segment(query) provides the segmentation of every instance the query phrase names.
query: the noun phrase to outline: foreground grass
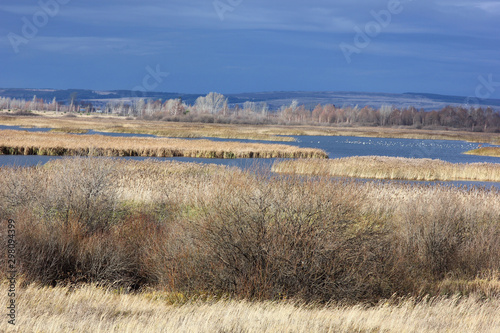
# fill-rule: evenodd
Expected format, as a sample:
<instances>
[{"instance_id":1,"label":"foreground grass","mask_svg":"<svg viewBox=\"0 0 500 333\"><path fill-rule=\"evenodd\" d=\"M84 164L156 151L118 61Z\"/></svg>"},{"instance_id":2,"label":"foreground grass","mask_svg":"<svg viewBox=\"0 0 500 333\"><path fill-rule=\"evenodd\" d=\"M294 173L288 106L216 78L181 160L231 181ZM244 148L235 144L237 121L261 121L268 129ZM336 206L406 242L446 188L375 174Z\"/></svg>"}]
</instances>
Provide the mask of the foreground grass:
<instances>
[{"instance_id":1,"label":"foreground grass","mask_svg":"<svg viewBox=\"0 0 500 333\"><path fill-rule=\"evenodd\" d=\"M415 159L396 157L372 156L358 156L354 157L334 159L326 161L313 161L299 160L276 162L271 169L275 172L290 174L315 175L362 178L405 180L433 181L437 180L448 181L456 181L460 180L469 181L485 181L500 182L500 164L487 163L455 164L439 160L425 159Z\"/></svg>"},{"instance_id":2,"label":"foreground grass","mask_svg":"<svg viewBox=\"0 0 500 333\"><path fill-rule=\"evenodd\" d=\"M75 117L66 117L51 113L33 112L39 115L36 119L36 126L48 128L64 128L73 130L86 130L91 129L99 131L125 133L148 134L170 137L212 137L246 139L278 141L295 141L290 135L299 136L305 135L314 136L346 136L417 139L453 140L462 140L472 142L500 144L500 138L498 133L488 133L446 130L434 130L407 128L363 127L316 126L306 125L250 125L191 123L135 120L114 116L93 116L79 115ZM33 117L8 115L4 112L4 116L0 116L0 125L13 125L25 127L33 127L35 122Z\"/></svg>"},{"instance_id":3,"label":"foreground grass","mask_svg":"<svg viewBox=\"0 0 500 333\"><path fill-rule=\"evenodd\" d=\"M498 147L482 147L484 148L480 148L466 152L464 153L467 154L472 155L489 156L496 157L500 157L500 148Z\"/></svg>"},{"instance_id":4,"label":"foreground grass","mask_svg":"<svg viewBox=\"0 0 500 333\"><path fill-rule=\"evenodd\" d=\"M288 145L272 144L230 142L217 142L206 140L191 140L158 138L120 137L112 137L100 135L76 135L61 133L49 133L3 130L0 134L0 154L11 155L22 155L83 156L95 154L103 156L135 156L158 157L189 157L212 158L296 158L300 157L309 158L328 158L327 154L319 149L301 148Z\"/></svg>"},{"instance_id":5,"label":"foreground grass","mask_svg":"<svg viewBox=\"0 0 500 333\"><path fill-rule=\"evenodd\" d=\"M173 297L167 293L157 292L147 292L135 294L123 294L93 286L80 287L73 290L61 287L52 288L30 285L19 290L17 300L18 310L16 326L9 325L4 317L1 322L0 329L4 332L140 332L347 332L500 332L500 299L481 300L473 295L466 297L441 297L417 301L412 298L383 303L373 307L357 306L306 306L299 303L287 302L256 302L223 300L202 302L198 301L179 304L172 304ZM0 288L0 302L7 304L7 287L5 283Z\"/></svg>"}]
</instances>

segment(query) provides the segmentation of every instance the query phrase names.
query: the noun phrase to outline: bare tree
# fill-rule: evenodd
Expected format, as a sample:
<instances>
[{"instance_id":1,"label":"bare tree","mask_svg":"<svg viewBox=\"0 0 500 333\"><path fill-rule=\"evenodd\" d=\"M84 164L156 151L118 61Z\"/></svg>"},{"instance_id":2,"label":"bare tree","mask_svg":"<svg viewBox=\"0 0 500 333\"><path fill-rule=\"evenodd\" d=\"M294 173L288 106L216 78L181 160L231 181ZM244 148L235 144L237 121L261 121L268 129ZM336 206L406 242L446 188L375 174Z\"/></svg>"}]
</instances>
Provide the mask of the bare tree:
<instances>
[{"instance_id":1,"label":"bare tree","mask_svg":"<svg viewBox=\"0 0 500 333\"><path fill-rule=\"evenodd\" d=\"M37 110L37 102L36 95L34 95L30 107L31 110Z\"/></svg>"},{"instance_id":2,"label":"bare tree","mask_svg":"<svg viewBox=\"0 0 500 333\"><path fill-rule=\"evenodd\" d=\"M166 101L164 105L165 111L171 115L178 116L184 113L185 109L185 107L180 98L176 99L170 99Z\"/></svg>"},{"instance_id":3,"label":"bare tree","mask_svg":"<svg viewBox=\"0 0 500 333\"><path fill-rule=\"evenodd\" d=\"M227 99L222 94L211 92L204 97L200 97L196 99L195 106L198 112L206 112L214 114L220 111L224 108L225 103L227 103Z\"/></svg>"},{"instance_id":4,"label":"bare tree","mask_svg":"<svg viewBox=\"0 0 500 333\"><path fill-rule=\"evenodd\" d=\"M70 112L74 111L74 108L77 96L77 92L72 92L70 95L71 104L70 105L70 110L69 110Z\"/></svg>"},{"instance_id":5,"label":"bare tree","mask_svg":"<svg viewBox=\"0 0 500 333\"><path fill-rule=\"evenodd\" d=\"M381 125L383 126L387 125L387 123L392 112L392 107L389 105L384 104L384 105L381 106L379 110L381 119Z\"/></svg>"}]
</instances>

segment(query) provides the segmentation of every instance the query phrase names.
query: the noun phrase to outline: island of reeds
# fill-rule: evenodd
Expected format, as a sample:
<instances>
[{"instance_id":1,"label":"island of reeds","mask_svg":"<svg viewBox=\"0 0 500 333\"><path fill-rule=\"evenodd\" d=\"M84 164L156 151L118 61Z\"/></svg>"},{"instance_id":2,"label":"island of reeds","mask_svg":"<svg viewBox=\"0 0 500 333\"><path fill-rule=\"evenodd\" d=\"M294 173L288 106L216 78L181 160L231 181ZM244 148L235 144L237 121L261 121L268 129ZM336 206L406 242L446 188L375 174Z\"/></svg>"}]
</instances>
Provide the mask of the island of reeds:
<instances>
[{"instance_id":1,"label":"island of reeds","mask_svg":"<svg viewBox=\"0 0 500 333\"><path fill-rule=\"evenodd\" d=\"M490 163L476 163L456 164L447 162L440 160L377 156L357 156L351 157L318 161L294 160L284 161L280 161L273 164L272 170L277 173L342 177L401 180L434 181L438 180L445 181L469 181L500 182L500 164Z\"/></svg>"},{"instance_id":2,"label":"island of reeds","mask_svg":"<svg viewBox=\"0 0 500 333\"><path fill-rule=\"evenodd\" d=\"M275 175L218 166L175 162L135 161L98 157L58 159L35 167L0 167L0 217L15 221L18 305L21 310L18 323L23 331L59 332L64 331L197 331L242 332L301 331L437 332L446 331L495 332L500 331L500 193L497 189L361 181L318 176ZM7 305L8 270L1 270L0 300ZM4 223L0 235L3 244L8 244L9 232ZM3 251L0 260L2 267L8 266L7 252ZM7 319L0 322L0 330L8 331Z\"/></svg>"},{"instance_id":3,"label":"island of reeds","mask_svg":"<svg viewBox=\"0 0 500 333\"><path fill-rule=\"evenodd\" d=\"M476 149L466 152L465 153L465 154L474 155L485 156L500 157L500 147L482 147L477 149Z\"/></svg>"},{"instance_id":4,"label":"island of reeds","mask_svg":"<svg viewBox=\"0 0 500 333\"><path fill-rule=\"evenodd\" d=\"M39 155L62 156L86 156L90 155L107 156L132 156L155 157L187 157L210 158L328 158L327 154L320 149L308 148L300 148L295 146L280 144L247 143L231 142L217 142L206 140L194 140L141 137L115 137L100 135L79 135L51 132L47 133L6 130L1 130L0 135L0 154L7 155Z\"/></svg>"}]
</instances>

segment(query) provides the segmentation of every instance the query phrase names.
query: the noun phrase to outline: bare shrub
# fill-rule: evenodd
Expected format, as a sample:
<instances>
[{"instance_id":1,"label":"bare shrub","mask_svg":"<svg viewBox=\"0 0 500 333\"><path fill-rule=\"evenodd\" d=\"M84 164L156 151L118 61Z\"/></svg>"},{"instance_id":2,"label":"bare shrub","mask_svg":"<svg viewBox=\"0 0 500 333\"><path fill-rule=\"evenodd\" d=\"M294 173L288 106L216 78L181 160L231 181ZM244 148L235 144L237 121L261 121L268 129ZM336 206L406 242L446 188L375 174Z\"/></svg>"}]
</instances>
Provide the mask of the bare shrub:
<instances>
[{"instance_id":1,"label":"bare shrub","mask_svg":"<svg viewBox=\"0 0 500 333\"><path fill-rule=\"evenodd\" d=\"M26 206L35 201L39 191L42 186L41 181L42 176L38 169L34 168L12 167L2 167L0 170L0 211L5 214L15 212L20 207Z\"/></svg>"},{"instance_id":2,"label":"bare shrub","mask_svg":"<svg viewBox=\"0 0 500 333\"><path fill-rule=\"evenodd\" d=\"M356 211L356 201L361 199L354 193L343 192L348 188L328 186L341 184L332 182L318 186L317 182L304 181L298 178L283 180L257 177L247 181L228 179L217 187L215 197L219 199L204 208L200 220L193 222L194 232L208 269L207 273L196 272L206 279L205 283L213 292L222 291L241 297L274 299L288 297L297 297L307 300L327 301L333 299L364 299L387 296L382 275L384 234L376 225L378 221L366 221Z\"/></svg>"},{"instance_id":3,"label":"bare shrub","mask_svg":"<svg viewBox=\"0 0 500 333\"><path fill-rule=\"evenodd\" d=\"M492 212L484 212L482 216L472 209L461 204L457 193L446 196L433 196L430 201L420 200L412 202L403 213L400 219L396 219L394 227L394 248L397 253L396 265L402 280L406 279L411 289L416 290L434 282L447 278L472 280L485 272L500 270L500 249L499 216Z\"/></svg>"},{"instance_id":4,"label":"bare shrub","mask_svg":"<svg viewBox=\"0 0 500 333\"><path fill-rule=\"evenodd\" d=\"M50 285L85 282L138 288L144 284L152 282L144 267L144 263L139 244L148 238L132 238L125 232L114 230L101 231L89 234L84 225L77 221L73 220L63 224L52 224L40 223L35 217L28 215L17 216L17 252L21 265L19 271L28 281L35 281Z\"/></svg>"},{"instance_id":5,"label":"bare shrub","mask_svg":"<svg viewBox=\"0 0 500 333\"><path fill-rule=\"evenodd\" d=\"M302 176L275 176L215 166L153 161L118 161L100 158L61 159L35 168L0 168L1 215L16 220L20 266L20 272L30 281L39 281L45 284L91 282L123 286L134 289L147 285L188 296L276 299L291 298L315 302L327 302L332 300L377 302L394 294L420 296L427 294L480 293L485 297L498 294L500 265L500 194L498 190L463 189L446 186L366 182ZM6 228L0 228L0 240L6 241ZM0 258L5 265L5 254Z\"/></svg>"},{"instance_id":6,"label":"bare shrub","mask_svg":"<svg viewBox=\"0 0 500 333\"><path fill-rule=\"evenodd\" d=\"M111 223L117 204L117 196L116 189L112 184L114 173L119 172L116 161L99 158L74 158L49 164L50 169L45 190L40 197L40 204L45 214L49 213L47 219L56 218L68 222L71 218L86 226L89 232L105 228Z\"/></svg>"}]
</instances>

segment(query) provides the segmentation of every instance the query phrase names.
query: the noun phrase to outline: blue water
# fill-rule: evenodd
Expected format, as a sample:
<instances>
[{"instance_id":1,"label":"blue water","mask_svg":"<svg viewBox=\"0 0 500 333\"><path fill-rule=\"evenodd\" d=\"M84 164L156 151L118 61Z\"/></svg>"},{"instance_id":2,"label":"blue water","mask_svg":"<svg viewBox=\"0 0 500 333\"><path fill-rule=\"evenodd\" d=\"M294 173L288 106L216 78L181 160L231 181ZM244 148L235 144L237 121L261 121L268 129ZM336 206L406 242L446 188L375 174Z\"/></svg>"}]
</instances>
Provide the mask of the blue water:
<instances>
[{"instance_id":1,"label":"blue water","mask_svg":"<svg viewBox=\"0 0 500 333\"><path fill-rule=\"evenodd\" d=\"M371 155L414 158L423 158L438 159L454 163L475 163L479 162L500 163L500 157L495 157L468 155L462 153L473 149L478 148L479 144L462 141L438 140L403 139L371 138L340 136L335 137L329 136L295 136L296 142L270 142L274 143L289 144L301 147L314 148L318 148L324 150L328 154L330 158L338 158L356 156L367 156ZM207 138L216 141L227 141L256 142L269 143L269 141L243 140L211 138ZM495 145L485 144L481 144L485 147Z\"/></svg>"},{"instance_id":2,"label":"blue water","mask_svg":"<svg viewBox=\"0 0 500 333\"><path fill-rule=\"evenodd\" d=\"M18 126L12 126L0 125L0 130L18 130L32 132L47 132L51 130L50 128L25 128Z\"/></svg>"},{"instance_id":3,"label":"blue water","mask_svg":"<svg viewBox=\"0 0 500 333\"><path fill-rule=\"evenodd\" d=\"M416 158L423 158L438 159L454 163L475 163L479 162L500 163L500 157L494 157L467 155L463 153L472 149L478 148L479 144L462 141L440 140L400 139L351 137L346 136L295 136L296 142L283 142L237 139L203 138L215 141L231 141L288 144L301 147L316 148L325 150L330 158L338 158L354 156L366 156L371 155ZM229 166L233 166L246 169L259 167L267 170L277 159L218 159L182 158L157 158L155 159L168 161L172 160L188 162L207 163ZM32 166L45 163L53 159L58 159L63 157L43 156L0 156L0 165ZM117 137L156 137L153 135L143 134L109 133L94 131L90 130L88 134L99 134ZM494 186L500 188L500 183L482 182L449 182L450 184L461 185ZM0 130L9 129L46 132L51 129L30 128L28 129L15 126L0 126ZM123 157L126 159L141 160L148 159L144 157ZM483 147L493 145L483 143Z\"/></svg>"},{"instance_id":4,"label":"blue water","mask_svg":"<svg viewBox=\"0 0 500 333\"><path fill-rule=\"evenodd\" d=\"M96 134L98 134L115 137L156 137L155 135L145 134L140 134L118 133L113 133L101 132L92 130L88 130L88 132L86 133L79 133L74 135ZM0 125L0 130L17 130L31 132L48 132L52 129L50 128L25 128L18 126L12 126Z\"/></svg>"}]
</instances>

